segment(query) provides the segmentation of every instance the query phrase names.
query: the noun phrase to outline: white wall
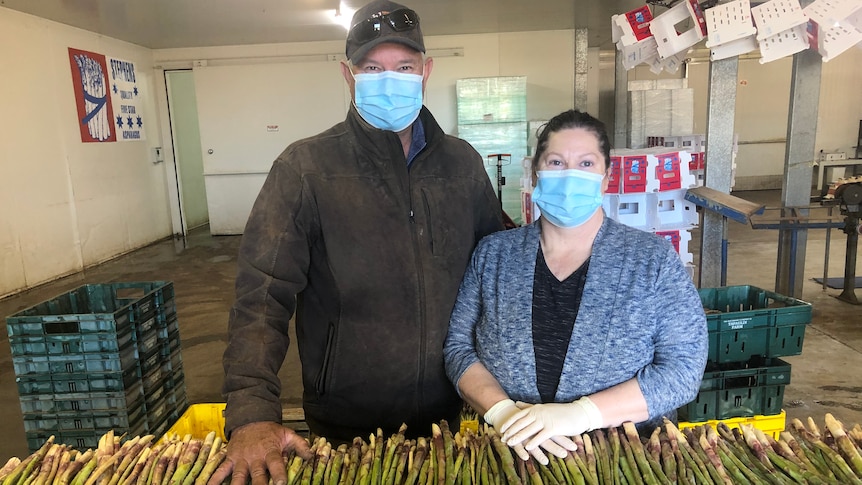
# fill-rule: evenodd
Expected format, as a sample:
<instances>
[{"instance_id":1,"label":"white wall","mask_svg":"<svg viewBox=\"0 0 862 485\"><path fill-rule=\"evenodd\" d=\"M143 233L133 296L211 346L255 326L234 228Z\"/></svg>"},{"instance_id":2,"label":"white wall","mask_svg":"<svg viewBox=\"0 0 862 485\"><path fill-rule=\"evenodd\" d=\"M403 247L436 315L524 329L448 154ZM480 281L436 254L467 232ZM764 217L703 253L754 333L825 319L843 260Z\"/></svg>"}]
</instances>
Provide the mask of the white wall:
<instances>
[{"instance_id":1,"label":"white wall","mask_svg":"<svg viewBox=\"0 0 862 485\"><path fill-rule=\"evenodd\" d=\"M0 296L38 285L171 235L164 168L151 162L151 148L158 145L159 130L153 95L152 51L126 43L0 7L0 139ZM139 86L142 90L144 119L149 121L147 140L109 143L81 143L68 52L69 47L90 51L134 62Z\"/></svg>"},{"instance_id":2,"label":"white wall","mask_svg":"<svg viewBox=\"0 0 862 485\"><path fill-rule=\"evenodd\" d=\"M342 120L350 102L338 62L343 56L343 42L319 42L290 44L157 50L154 55L156 65L164 69L193 67L200 125L211 230L213 234L238 234L242 232L250 209L273 160L291 142L317 133ZM426 93L426 104L446 132L456 135L457 115L455 84L459 78L495 76L526 76L528 84L527 114L529 119L545 119L573 106L574 66L574 31L545 31L534 32L428 37L425 44L435 62ZM454 50L463 55L453 56L443 54ZM535 55L536 52L551 52L555 55ZM267 126L278 126L277 130L267 130Z\"/></svg>"}]
</instances>

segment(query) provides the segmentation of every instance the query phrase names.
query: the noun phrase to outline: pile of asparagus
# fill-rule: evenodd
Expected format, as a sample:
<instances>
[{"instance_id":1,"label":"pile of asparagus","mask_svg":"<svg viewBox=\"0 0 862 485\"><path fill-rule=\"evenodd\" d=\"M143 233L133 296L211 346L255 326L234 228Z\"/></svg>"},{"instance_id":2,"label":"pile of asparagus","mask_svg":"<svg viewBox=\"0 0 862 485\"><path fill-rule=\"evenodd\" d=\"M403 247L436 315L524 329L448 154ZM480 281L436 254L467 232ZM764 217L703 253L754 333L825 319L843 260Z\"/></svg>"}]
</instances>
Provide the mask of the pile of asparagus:
<instances>
[{"instance_id":1,"label":"pile of asparagus","mask_svg":"<svg viewBox=\"0 0 862 485\"><path fill-rule=\"evenodd\" d=\"M356 437L352 443L335 445L322 437L311 440L312 460L290 453L284 459L289 485L477 485L728 484L862 484L862 428L858 424L850 430L828 413L822 432L814 420L792 420L777 440L749 424L732 429L720 422L716 429L706 424L681 430L668 420L648 437L641 437L632 422L572 437L579 448L564 458L550 456L548 465L518 459L492 427L453 433L446 421L433 425L431 438L406 439L404 427L386 438L380 429L366 441ZM153 436L135 437L124 441L110 433L102 437L98 449L81 452L48 439L43 447L23 461L13 458L0 470L0 485L204 485L225 456L226 445L212 432L203 440L190 437L168 436L152 445Z\"/></svg>"},{"instance_id":2,"label":"pile of asparagus","mask_svg":"<svg viewBox=\"0 0 862 485\"><path fill-rule=\"evenodd\" d=\"M97 449L82 452L64 444L55 443L53 435L35 452L23 460L12 457L0 471L0 485L160 485L169 483L173 485L204 485L226 455L226 446L213 430L202 440L187 436L182 439L175 435L167 436L153 445L154 435L135 437L125 440L111 432L100 437Z\"/></svg>"}]
</instances>

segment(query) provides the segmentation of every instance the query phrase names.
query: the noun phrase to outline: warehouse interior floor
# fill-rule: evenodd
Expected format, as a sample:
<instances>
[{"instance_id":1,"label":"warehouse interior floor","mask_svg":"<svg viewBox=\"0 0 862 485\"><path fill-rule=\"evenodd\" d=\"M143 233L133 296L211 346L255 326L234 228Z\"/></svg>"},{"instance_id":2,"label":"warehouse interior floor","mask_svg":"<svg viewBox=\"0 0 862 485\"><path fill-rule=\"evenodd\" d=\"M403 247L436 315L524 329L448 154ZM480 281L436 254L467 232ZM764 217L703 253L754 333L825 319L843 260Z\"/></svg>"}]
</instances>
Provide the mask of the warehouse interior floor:
<instances>
[{"instance_id":1,"label":"warehouse interior floor","mask_svg":"<svg viewBox=\"0 0 862 485\"><path fill-rule=\"evenodd\" d=\"M225 347L228 312L234 297L232 292L239 236L212 237L204 228L193 232L185 241L162 241L86 270L25 292L0 300L0 314L4 317L88 283L132 282L169 280L174 282L187 393L190 404L223 402L220 392L222 380L221 356ZM821 426L825 413L831 413L848 425L862 422L862 308L837 299L841 291L824 287L812 279L823 276L826 230L809 230L803 287L802 299L813 304L813 317L805 332L802 355L783 358L792 365L792 379L785 389L783 406L789 419L813 417ZM728 225L727 285L750 285L774 291L778 233L773 230L759 230L731 221ZM0 326L0 416L0 465L11 456L27 456L28 452L5 324ZM281 373L284 386L282 400L284 408L300 408L301 389L298 383L298 354L292 346ZM828 276L843 277L846 236L839 230L832 230ZM737 197L775 207L780 204L780 191L734 192ZM698 230L694 230L690 247L696 265L699 242ZM856 275L862 275L862 269L857 262ZM862 289L856 289L857 298L862 299Z\"/></svg>"}]
</instances>

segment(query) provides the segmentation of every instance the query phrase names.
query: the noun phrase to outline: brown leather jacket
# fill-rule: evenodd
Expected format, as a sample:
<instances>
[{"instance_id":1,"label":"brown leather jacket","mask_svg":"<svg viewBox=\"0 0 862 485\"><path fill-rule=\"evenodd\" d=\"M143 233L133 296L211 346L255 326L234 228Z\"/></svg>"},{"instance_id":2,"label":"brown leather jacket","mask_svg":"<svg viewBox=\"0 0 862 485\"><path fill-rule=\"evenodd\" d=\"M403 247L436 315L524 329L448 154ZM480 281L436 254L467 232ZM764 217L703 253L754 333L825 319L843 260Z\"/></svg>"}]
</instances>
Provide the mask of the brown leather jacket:
<instances>
[{"instance_id":1,"label":"brown leather jacket","mask_svg":"<svg viewBox=\"0 0 862 485\"><path fill-rule=\"evenodd\" d=\"M275 161L250 214L240 247L235 303L230 314L228 347L224 353L226 413L226 434L242 424L259 421L281 422L279 371L288 347L288 322L295 311L303 388L303 408L311 431L331 439L348 440L374 432L378 426L391 433L403 422L415 433L426 436L433 421L456 418L462 403L444 371L442 348L457 291L472 251L481 237L503 228L500 207L480 156L467 142L445 134L425 107L420 114L427 145L408 167L397 135L369 127L352 107L345 121L316 136L291 144Z\"/></svg>"}]
</instances>

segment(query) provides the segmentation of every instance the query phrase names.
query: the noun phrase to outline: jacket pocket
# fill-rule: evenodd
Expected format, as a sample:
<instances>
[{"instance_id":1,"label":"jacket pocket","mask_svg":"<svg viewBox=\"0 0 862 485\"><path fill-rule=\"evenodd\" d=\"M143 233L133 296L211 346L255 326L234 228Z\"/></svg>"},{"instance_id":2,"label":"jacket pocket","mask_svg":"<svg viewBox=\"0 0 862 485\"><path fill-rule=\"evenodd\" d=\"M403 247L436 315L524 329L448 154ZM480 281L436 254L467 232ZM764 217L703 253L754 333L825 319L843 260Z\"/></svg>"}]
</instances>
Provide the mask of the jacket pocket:
<instances>
[{"instance_id":1,"label":"jacket pocket","mask_svg":"<svg viewBox=\"0 0 862 485\"><path fill-rule=\"evenodd\" d=\"M315 382L315 387L318 398L325 394L329 375L334 358L334 354L336 327L334 323L330 322L328 326L326 342L323 359L318 375Z\"/></svg>"},{"instance_id":2,"label":"jacket pocket","mask_svg":"<svg viewBox=\"0 0 862 485\"><path fill-rule=\"evenodd\" d=\"M423 188L421 192L422 196L423 207L425 218L427 235L429 242L430 249L432 254L434 254L434 224L432 219L431 206L429 199L429 195L426 189Z\"/></svg>"}]
</instances>

